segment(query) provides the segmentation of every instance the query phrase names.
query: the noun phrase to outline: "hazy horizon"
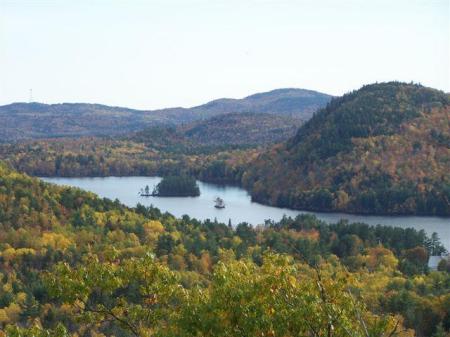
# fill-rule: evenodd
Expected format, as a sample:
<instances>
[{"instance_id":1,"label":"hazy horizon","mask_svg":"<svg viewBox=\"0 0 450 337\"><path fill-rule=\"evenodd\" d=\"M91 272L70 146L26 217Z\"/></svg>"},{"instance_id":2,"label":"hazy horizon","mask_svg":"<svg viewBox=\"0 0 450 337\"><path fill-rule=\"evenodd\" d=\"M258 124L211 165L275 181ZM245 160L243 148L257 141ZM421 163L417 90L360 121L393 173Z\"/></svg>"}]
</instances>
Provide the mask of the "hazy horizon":
<instances>
[{"instance_id":1,"label":"hazy horizon","mask_svg":"<svg viewBox=\"0 0 450 337\"><path fill-rule=\"evenodd\" d=\"M188 106L171 106L161 107L153 109L137 108L131 108L127 106L121 105L111 105L105 104L101 102L58 102L50 103L32 100L33 101L20 101L12 102L5 104L0 104L2 106L13 104L19 104L23 103L28 104L45 104L49 105L66 104L93 104L104 105L114 107L119 107L132 109L139 110L155 110L171 108L187 108L187 109L206 104L212 101L223 99L244 99L248 97L252 96L256 94L267 93L279 90L303 90L316 92L322 94L327 94L327 93L316 91L318 90L313 90L305 88L295 88L291 87L289 88L276 88L262 92L254 92L242 97L218 97L208 101L202 102L200 104ZM327 95L334 96L329 94Z\"/></svg>"},{"instance_id":2,"label":"hazy horizon","mask_svg":"<svg viewBox=\"0 0 450 337\"><path fill-rule=\"evenodd\" d=\"M239 98L280 88L302 88L338 96L369 83L391 81L413 82L450 92L449 1L375 1L349 0L337 3L329 0L311 1L212 1L198 0L188 3L180 0L158 1L131 1L124 3L117 1L12 1L0 0L0 105L29 101L29 90L33 89L32 101L47 103L93 103L147 110L179 106L192 107L219 98Z\"/></svg>"},{"instance_id":3,"label":"hazy horizon","mask_svg":"<svg viewBox=\"0 0 450 337\"><path fill-rule=\"evenodd\" d=\"M51 102L51 103L32 100L33 101L20 101L12 102L4 104L0 104L2 106L13 104L44 104L48 105L67 104L84 104L103 105L107 106L114 107L128 108L134 110L140 110L144 111L149 110L154 110L174 108L185 108L187 109L192 108L206 104L212 101L223 99L242 99L246 98L255 94L266 93L278 90L292 89L297 90L307 90L329 95L335 97L339 97L339 95L333 95L315 90L304 88L276 88L266 91L262 92L258 92L252 93L248 95L240 97L218 97L195 105L185 106L168 106L151 109L141 108L135 108L124 105L111 105L100 102ZM360 89L362 86L372 84L379 83L383 82L375 82L373 83L364 84L360 87L358 87L351 90L348 92ZM424 84L415 82L413 83L422 85ZM346 92L342 94L349 93Z\"/></svg>"}]
</instances>

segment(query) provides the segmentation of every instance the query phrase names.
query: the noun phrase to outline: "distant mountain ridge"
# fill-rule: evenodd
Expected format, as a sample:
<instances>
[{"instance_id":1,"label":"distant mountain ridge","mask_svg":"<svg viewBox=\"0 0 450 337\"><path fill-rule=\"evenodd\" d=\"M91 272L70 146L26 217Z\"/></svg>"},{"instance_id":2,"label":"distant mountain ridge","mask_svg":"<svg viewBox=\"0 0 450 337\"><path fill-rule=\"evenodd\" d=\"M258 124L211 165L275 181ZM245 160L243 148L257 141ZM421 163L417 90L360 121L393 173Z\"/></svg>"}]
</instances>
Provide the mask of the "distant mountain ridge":
<instances>
[{"instance_id":1,"label":"distant mountain ridge","mask_svg":"<svg viewBox=\"0 0 450 337\"><path fill-rule=\"evenodd\" d=\"M309 119L314 111L323 106L331 99L331 95L326 95L315 91L303 89L287 88L284 89L277 89L267 92L254 94L241 99L233 99L225 98L214 100L203 105L191 108L196 111L208 111L220 114L229 110L233 112L252 112L273 113L293 116L304 120Z\"/></svg>"},{"instance_id":2,"label":"distant mountain ridge","mask_svg":"<svg viewBox=\"0 0 450 337\"><path fill-rule=\"evenodd\" d=\"M268 92L255 94L241 99L232 99L228 98L218 99L196 107L186 108L181 107L153 110L139 110L121 107L115 107L99 104L75 103L48 104L38 103L13 103L8 105L0 106L0 138L4 141L13 141L26 139L58 137L98 136L123 134L138 131L150 126L165 125L178 125L206 119L227 113L239 113L243 112L266 113L291 117L302 120L308 120L317 109L326 105L331 98L329 95L309 90L288 88L290 89L278 89Z\"/></svg>"}]
</instances>

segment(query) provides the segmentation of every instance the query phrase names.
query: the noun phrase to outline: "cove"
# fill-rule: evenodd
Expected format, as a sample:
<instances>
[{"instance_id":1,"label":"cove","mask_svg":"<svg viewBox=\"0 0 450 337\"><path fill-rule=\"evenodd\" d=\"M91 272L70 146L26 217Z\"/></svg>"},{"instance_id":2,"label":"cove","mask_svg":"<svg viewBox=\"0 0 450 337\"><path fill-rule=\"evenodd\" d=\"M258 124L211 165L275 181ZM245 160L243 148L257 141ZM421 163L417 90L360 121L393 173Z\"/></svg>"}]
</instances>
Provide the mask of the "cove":
<instances>
[{"instance_id":1,"label":"cove","mask_svg":"<svg viewBox=\"0 0 450 337\"><path fill-rule=\"evenodd\" d=\"M301 213L313 214L318 218L328 223L335 223L342 219L346 219L351 222L363 222L373 226L379 224L406 228L411 227L417 230L423 229L429 236L434 232L438 234L444 246L450 251L450 218L430 216L389 216L359 215L340 213L309 212L269 206L252 202L249 193L240 187L198 182L201 193L199 197L141 197L137 193L147 185L152 189L162 179L159 177L115 177L77 178L43 177L42 180L60 185L74 186L113 200L117 199L122 203L130 207L134 207L139 203L147 206L152 205L164 212L166 211L178 217L185 215L202 220L210 219L225 223L230 221L234 225L244 222L254 225L262 224L268 219L276 221L280 220L284 215L294 217ZM222 209L214 208L214 200L218 197L224 200L226 207Z\"/></svg>"}]
</instances>

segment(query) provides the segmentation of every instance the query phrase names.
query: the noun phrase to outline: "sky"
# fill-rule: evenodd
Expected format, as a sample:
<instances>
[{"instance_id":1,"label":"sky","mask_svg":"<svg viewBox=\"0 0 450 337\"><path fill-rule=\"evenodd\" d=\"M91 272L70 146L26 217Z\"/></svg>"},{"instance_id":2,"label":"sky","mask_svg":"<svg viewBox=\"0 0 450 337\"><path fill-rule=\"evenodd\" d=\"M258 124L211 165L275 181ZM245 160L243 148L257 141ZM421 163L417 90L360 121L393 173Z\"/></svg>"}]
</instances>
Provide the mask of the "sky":
<instances>
[{"instance_id":1,"label":"sky","mask_svg":"<svg viewBox=\"0 0 450 337\"><path fill-rule=\"evenodd\" d=\"M22 0L0 0L0 105L29 100L46 103L79 102L97 103L143 109L151 109L178 106L190 107L221 97L241 98L254 93L285 87L303 88L340 95L369 83L396 80L408 82L412 81L450 92L450 0L304 0L126 0L62 0L58 1Z\"/></svg>"}]
</instances>

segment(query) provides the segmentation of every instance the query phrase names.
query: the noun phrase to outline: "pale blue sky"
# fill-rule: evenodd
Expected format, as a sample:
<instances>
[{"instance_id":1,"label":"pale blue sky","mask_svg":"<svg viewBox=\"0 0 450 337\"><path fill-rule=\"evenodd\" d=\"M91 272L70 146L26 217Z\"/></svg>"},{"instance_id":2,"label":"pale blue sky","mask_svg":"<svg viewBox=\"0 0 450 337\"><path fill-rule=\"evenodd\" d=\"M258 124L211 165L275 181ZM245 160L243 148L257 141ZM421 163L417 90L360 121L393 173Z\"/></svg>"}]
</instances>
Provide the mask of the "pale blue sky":
<instances>
[{"instance_id":1,"label":"pale blue sky","mask_svg":"<svg viewBox=\"0 0 450 337\"><path fill-rule=\"evenodd\" d=\"M275 1L223 0L102 1L98 0L46 1L0 0L0 104L28 100L29 88L33 89L33 100L47 103L70 102L93 102L138 108L153 108L196 105L220 97L241 97L254 93L282 87L299 87L339 95L368 83L392 80L413 81L450 92L449 22L450 18L449 0L372 0L310 0L279 0Z\"/></svg>"}]
</instances>

